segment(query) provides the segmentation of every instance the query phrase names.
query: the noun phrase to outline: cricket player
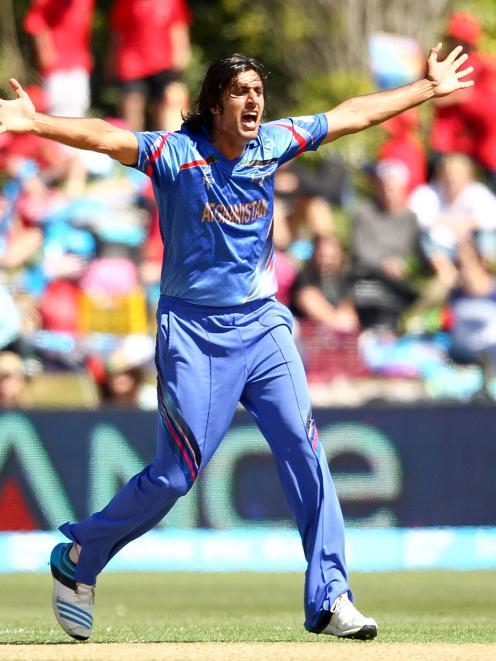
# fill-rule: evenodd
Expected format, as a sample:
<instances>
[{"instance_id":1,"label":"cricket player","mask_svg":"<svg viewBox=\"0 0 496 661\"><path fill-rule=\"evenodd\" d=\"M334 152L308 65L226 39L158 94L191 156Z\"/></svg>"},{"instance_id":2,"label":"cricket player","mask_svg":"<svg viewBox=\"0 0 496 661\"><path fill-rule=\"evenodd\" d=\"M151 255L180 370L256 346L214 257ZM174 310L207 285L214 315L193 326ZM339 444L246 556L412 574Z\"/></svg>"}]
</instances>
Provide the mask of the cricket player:
<instances>
[{"instance_id":1,"label":"cricket player","mask_svg":"<svg viewBox=\"0 0 496 661\"><path fill-rule=\"evenodd\" d=\"M59 528L70 541L56 546L51 553L51 568L54 580L53 609L58 623L73 639L88 640L92 630L94 593L97 576L119 549L157 524L194 483L225 435L239 401L249 410L270 445L285 494L300 533L307 564L305 591L305 628L311 632L363 639L376 637L377 622L362 615L353 604L345 563L343 519L326 458L319 441L302 364L291 335L291 313L275 300L273 232L274 176L278 167L303 152L378 123L431 98L444 96L473 83L464 79L473 69L462 67L467 57L459 46L439 62L440 43L429 54L425 78L400 88L351 99L324 113L262 123L266 93L264 69L256 60L237 54L220 59L209 67L195 108L177 132L129 132L98 119L59 118L36 113L28 95L16 80L9 81L17 98L0 101L0 132L31 133L75 147L104 153L151 176L159 211L164 250L156 352L158 376L157 452L154 461L126 485L103 510L78 523L65 523Z\"/></svg>"}]
</instances>

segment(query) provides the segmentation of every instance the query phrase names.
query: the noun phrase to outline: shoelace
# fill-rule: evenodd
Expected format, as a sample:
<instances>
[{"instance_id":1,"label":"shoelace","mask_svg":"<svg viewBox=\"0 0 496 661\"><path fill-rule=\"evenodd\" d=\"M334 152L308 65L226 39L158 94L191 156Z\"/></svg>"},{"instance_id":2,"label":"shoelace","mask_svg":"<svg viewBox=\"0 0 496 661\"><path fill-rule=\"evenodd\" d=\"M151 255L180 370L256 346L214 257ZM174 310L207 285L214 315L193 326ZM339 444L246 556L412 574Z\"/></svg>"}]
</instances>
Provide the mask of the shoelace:
<instances>
[{"instance_id":1,"label":"shoelace","mask_svg":"<svg viewBox=\"0 0 496 661\"><path fill-rule=\"evenodd\" d=\"M353 604L349 599L347 594L345 592L335 600L330 613L338 613L339 619L350 622L355 622L360 616Z\"/></svg>"},{"instance_id":2,"label":"shoelace","mask_svg":"<svg viewBox=\"0 0 496 661\"><path fill-rule=\"evenodd\" d=\"M349 603L349 601L345 592L337 597L332 605L330 612L334 613L343 606L343 602L348 601Z\"/></svg>"}]
</instances>

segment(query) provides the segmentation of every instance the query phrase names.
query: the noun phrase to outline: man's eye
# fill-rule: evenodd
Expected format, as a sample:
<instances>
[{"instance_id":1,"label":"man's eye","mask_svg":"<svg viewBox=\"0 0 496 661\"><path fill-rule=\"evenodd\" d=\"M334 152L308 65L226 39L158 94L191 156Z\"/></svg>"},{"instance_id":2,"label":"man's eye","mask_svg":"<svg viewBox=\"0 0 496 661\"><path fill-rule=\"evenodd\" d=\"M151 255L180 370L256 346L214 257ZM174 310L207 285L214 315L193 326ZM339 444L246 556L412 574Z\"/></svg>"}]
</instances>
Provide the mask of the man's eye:
<instances>
[{"instance_id":1,"label":"man's eye","mask_svg":"<svg viewBox=\"0 0 496 661\"><path fill-rule=\"evenodd\" d=\"M252 88L256 95L261 96L263 93L263 89L258 87L253 88L247 87L236 87L231 89L230 94L232 96L244 96L249 94Z\"/></svg>"}]
</instances>

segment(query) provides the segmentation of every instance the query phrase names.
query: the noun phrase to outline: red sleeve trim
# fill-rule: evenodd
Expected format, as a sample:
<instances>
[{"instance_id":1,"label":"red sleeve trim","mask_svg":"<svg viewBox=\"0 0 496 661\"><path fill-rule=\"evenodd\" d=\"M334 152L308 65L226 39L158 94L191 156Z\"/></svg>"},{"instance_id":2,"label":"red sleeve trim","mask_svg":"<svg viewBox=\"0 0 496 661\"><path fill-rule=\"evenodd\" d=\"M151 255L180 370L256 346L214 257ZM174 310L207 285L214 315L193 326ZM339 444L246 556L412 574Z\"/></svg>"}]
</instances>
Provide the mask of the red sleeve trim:
<instances>
[{"instance_id":1,"label":"red sleeve trim","mask_svg":"<svg viewBox=\"0 0 496 661\"><path fill-rule=\"evenodd\" d=\"M145 173L150 177L153 171L153 166L156 161L159 157L167 140L173 133L164 133L158 146L149 159L149 163Z\"/></svg>"},{"instance_id":2,"label":"red sleeve trim","mask_svg":"<svg viewBox=\"0 0 496 661\"><path fill-rule=\"evenodd\" d=\"M305 149L308 144L308 140L305 139L301 134L297 132L292 124L288 125L280 122L275 122L271 125L276 126L280 126L285 128L290 131L298 144L300 148L299 149L295 156L297 156L304 152Z\"/></svg>"},{"instance_id":3,"label":"red sleeve trim","mask_svg":"<svg viewBox=\"0 0 496 661\"><path fill-rule=\"evenodd\" d=\"M180 166L180 170L183 170L196 167L199 166L207 165L209 164L206 160L202 159L198 160L183 164Z\"/></svg>"}]
</instances>

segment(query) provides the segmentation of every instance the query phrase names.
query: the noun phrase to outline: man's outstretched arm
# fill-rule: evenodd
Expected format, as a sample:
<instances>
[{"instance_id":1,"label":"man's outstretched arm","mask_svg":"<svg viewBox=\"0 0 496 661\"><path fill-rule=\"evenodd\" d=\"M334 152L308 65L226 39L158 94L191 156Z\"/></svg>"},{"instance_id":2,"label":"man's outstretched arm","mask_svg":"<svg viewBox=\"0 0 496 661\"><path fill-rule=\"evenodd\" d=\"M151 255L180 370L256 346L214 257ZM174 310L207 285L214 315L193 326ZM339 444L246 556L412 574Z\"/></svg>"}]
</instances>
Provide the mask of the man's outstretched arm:
<instances>
[{"instance_id":1,"label":"man's outstretched arm","mask_svg":"<svg viewBox=\"0 0 496 661\"><path fill-rule=\"evenodd\" d=\"M452 93L453 91L473 85L473 80L460 80L473 71L473 66L460 70L460 68L467 59L467 54L463 54L461 45L457 47L442 61L438 61L438 57L442 44L440 43L435 47L431 49L427 63L427 69L425 78L410 84L394 89L349 99L326 113L329 129L328 133L323 142L328 143L344 135L357 132L384 121L402 112L407 109L418 105L432 98L438 98Z\"/></svg>"},{"instance_id":2,"label":"man's outstretched arm","mask_svg":"<svg viewBox=\"0 0 496 661\"><path fill-rule=\"evenodd\" d=\"M72 118L54 117L36 112L29 96L15 79L10 79L10 85L16 94L16 98L11 100L0 99L0 133L8 131L16 133L30 133L74 147L105 153L117 160L127 165L135 165L138 157L138 142L136 137L132 132L118 128L103 120L88 118Z\"/></svg>"}]
</instances>

